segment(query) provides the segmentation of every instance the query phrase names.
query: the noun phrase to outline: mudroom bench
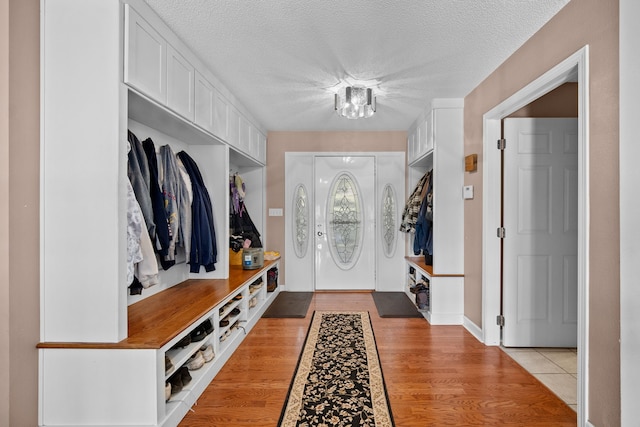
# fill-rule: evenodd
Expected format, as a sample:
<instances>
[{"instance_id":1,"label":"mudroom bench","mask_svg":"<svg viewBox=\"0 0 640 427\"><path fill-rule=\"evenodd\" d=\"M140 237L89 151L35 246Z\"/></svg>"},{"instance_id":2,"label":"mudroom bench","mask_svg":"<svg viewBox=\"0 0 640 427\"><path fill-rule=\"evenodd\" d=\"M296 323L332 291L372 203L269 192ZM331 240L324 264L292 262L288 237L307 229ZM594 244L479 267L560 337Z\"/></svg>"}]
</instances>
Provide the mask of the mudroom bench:
<instances>
[{"instance_id":1,"label":"mudroom bench","mask_svg":"<svg viewBox=\"0 0 640 427\"><path fill-rule=\"evenodd\" d=\"M421 282L427 289L427 305L419 310L431 325L458 325L463 323L464 274L439 274L433 272L433 266L425 263L423 257L415 257L405 256L407 275L405 293L415 303L415 296L410 289Z\"/></svg>"},{"instance_id":2,"label":"mudroom bench","mask_svg":"<svg viewBox=\"0 0 640 427\"><path fill-rule=\"evenodd\" d=\"M128 311L128 338L116 343L76 343L44 342L37 344L41 355L41 372L46 373L42 391L48 397L42 403L40 425L81 425L176 426L219 371L275 298L281 287L267 293L269 275L277 277L279 259L265 261L261 269L245 270L240 266L230 266L229 279L190 279L129 306ZM196 370L189 370L191 380L178 392L166 399L165 390L166 384L194 354L211 344L214 357Z\"/></svg>"}]
</instances>

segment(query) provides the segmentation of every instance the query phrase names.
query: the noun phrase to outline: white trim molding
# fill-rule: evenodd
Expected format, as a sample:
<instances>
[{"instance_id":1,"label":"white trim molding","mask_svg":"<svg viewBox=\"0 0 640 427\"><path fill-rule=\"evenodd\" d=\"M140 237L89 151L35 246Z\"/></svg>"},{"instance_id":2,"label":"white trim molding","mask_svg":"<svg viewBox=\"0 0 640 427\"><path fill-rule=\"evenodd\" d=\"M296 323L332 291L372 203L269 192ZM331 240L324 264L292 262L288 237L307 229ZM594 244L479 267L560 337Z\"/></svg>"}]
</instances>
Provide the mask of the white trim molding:
<instances>
[{"instance_id":1,"label":"white trim molding","mask_svg":"<svg viewBox=\"0 0 640 427\"><path fill-rule=\"evenodd\" d=\"M589 274L588 268L589 252L589 110L588 94L589 84L588 61L589 47L585 46L578 51L483 115L484 136L483 147L484 168L483 173L483 254L482 265L483 329L482 333L485 345L501 345L501 331L495 319L500 313L500 245L495 231L500 225L500 178L501 162L500 151L496 149L496 141L501 138L501 120L512 113L566 82L578 82L578 136L579 140L578 159L578 339L578 426L587 426L586 419L588 400L587 396L588 386L588 310Z\"/></svg>"},{"instance_id":2,"label":"white trim molding","mask_svg":"<svg viewBox=\"0 0 640 427\"><path fill-rule=\"evenodd\" d=\"M636 0L620 0L620 107L620 144L619 149L620 175L620 348L621 426L638 425L640 417L640 407L637 403L637 398L640 387L640 367L637 362L640 352L640 288L637 284L637 266L640 255L640 231L637 225L637 219L640 212L640 200L637 195L637 184L640 179L640 171L635 163L640 153L637 132L637 122L640 115L640 107L637 101L640 94L640 83L637 78L640 71L640 56L637 49L637 41L640 36L640 28L637 23L640 18L640 3Z\"/></svg>"},{"instance_id":3,"label":"white trim molding","mask_svg":"<svg viewBox=\"0 0 640 427\"><path fill-rule=\"evenodd\" d=\"M478 341L483 342L484 342L484 338L482 329L469 319L468 317L464 316L463 319L463 324L464 328L474 336Z\"/></svg>"}]
</instances>

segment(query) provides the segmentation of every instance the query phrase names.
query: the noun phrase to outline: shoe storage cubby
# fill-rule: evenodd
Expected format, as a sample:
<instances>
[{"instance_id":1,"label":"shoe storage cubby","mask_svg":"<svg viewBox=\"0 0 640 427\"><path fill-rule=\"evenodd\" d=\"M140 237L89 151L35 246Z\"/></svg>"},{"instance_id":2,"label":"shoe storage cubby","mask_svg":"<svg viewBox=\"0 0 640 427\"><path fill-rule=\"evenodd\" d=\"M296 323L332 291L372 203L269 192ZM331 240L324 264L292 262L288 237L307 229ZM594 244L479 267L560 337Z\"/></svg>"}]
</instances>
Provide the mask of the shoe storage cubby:
<instances>
[{"instance_id":1,"label":"shoe storage cubby","mask_svg":"<svg viewBox=\"0 0 640 427\"><path fill-rule=\"evenodd\" d=\"M244 290L236 293L230 298L219 308L217 317L219 326L218 333L219 348L222 350L228 346L237 335L242 332L246 334L244 327L247 319L245 304L245 294L248 293Z\"/></svg>"},{"instance_id":2,"label":"shoe storage cubby","mask_svg":"<svg viewBox=\"0 0 640 427\"><path fill-rule=\"evenodd\" d=\"M433 274L433 266L425 264L424 257L406 257L407 278L405 292L418 309L429 322L434 325L461 324L463 319L463 275ZM420 308L417 303L416 292L420 287L425 294L422 298L423 304Z\"/></svg>"},{"instance_id":3,"label":"shoe storage cubby","mask_svg":"<svg viewBox=\"0 0 640 427\"><path fill-rule=\"evenodd\" d=\"M258 309L261 304L267 297L266 292L266 285L265 281L263 277L260 277L248 286L248 300L247 304L250 313L253 314L254 311Z\"/></svg>"}]
</instances>

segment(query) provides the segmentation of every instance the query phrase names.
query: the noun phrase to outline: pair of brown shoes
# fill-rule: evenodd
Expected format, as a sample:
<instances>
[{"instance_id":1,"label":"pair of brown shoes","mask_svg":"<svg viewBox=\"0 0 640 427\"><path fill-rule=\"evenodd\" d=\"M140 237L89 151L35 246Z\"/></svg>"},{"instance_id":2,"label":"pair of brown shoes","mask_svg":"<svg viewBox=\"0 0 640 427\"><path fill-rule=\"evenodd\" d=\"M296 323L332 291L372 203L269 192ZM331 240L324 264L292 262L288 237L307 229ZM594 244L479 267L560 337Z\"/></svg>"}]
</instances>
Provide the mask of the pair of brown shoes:
<instances>
[{"instance_id":1,"label":"pair of brown shoes","mask_svg":"<svg viewBox=\"0 0 640 427\"><path fill-rule=\"evenodd\" d=\"M183 366L177 370L176 373L171 376L168 381L171 386L171 390L170 394L172 395L178 393L183 390L183 388L189 384L192 378L189 372L189 369L185 366Z\"/></svg>"}]
</instances>

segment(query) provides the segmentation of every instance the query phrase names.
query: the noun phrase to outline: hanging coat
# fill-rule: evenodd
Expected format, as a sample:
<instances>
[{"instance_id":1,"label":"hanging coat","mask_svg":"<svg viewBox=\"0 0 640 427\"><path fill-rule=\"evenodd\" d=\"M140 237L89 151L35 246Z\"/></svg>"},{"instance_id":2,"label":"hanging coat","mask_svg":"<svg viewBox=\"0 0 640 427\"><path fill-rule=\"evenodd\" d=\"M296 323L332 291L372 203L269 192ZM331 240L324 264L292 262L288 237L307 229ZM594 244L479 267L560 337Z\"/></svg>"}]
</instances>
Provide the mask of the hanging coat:
<instances>
[{"instance_id":1,"label":"hanging coat","mask_svg":"<svg viewBox=\"0 0 640 427\"><path fill-rule=\"evenodd\" d=\"M215 270L215 264L217 261L217 248L215 227L214 226L211 200L198 167L194 160L185 152L181 151L177 155L182 162L188 174L191 181L193 198L192 207L192 221L191 244L189 261L191 273L198 273L202 265L207 272Z\"/></svg>"},{"instance_id":2,"label":"hanging coat","mask_svg":"<svg viewBox=\"0 0 640 427\"><path fill-rule=\"evenodd\" d=\"M169 145L160 146L159 153L159 180L163 197L165 211L171 232L170 236L168 252L161 260L162 267L166 270L175 264L176 245L180 234L180 216L179 209L181 204L183 203L181 189L181 179L175 155Z\"/></svg>"},{"instance_id":3,"label":"hanging coat","mask_svg":"<svg viewBox=\"0 0 640 427\"><path fill-rule=\"evenodd\" d=\"M412 192L407 201L403 212L400 227L400 231L408 233L415 232L415 227L422 202L422 193L426 184L427 186L431 175L431 171L427 171L419 181L413 192Z\"/></svg>"},{"instance_id":4,"label":"hanging coat","mask_svg":"<svg viewBox=\"0 0 640 427\"><path fill-rule=\"evenodd\" d=\"M158 253L161 257L167 256L171 240L171 232L164 205L164 200L158 178L158 166L156 153L154 144L151 138L147 138L142 144L148 162L150 177L150 193L153 211L153 217L156 225L155 248Z\"/></svg>"},{"instance_id":5,"label":"hanging coat","mask_svg":"<svg viewBox=\"0 0 640 427\"><path fill-rule=\"evenodd\" d=\"M128 131L128 141L129 145L128 158L127 173L144 218L149 236L153 241L155 238L155 224L153 214L153 210L150 192L150 176L147 158L141 143L132 131Z\"/></svg>"}]
</instances>

